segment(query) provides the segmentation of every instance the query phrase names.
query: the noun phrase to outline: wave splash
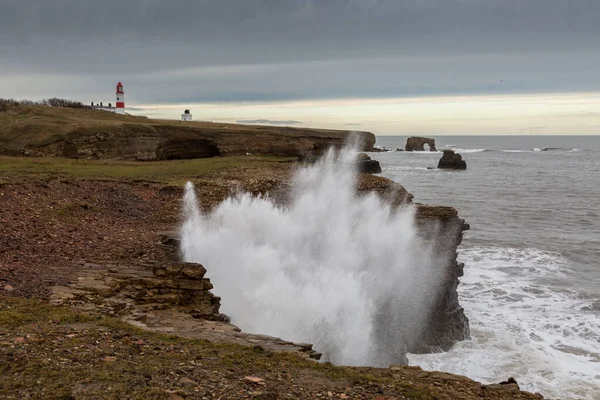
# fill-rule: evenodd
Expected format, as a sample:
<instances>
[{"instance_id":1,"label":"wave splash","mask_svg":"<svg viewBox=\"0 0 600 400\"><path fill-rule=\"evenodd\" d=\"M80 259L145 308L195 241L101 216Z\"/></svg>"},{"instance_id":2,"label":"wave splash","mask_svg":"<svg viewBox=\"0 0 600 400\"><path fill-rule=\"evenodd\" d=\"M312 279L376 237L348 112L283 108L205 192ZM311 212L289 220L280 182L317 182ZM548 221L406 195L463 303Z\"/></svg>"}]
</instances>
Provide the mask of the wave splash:
<instances>
[{"instance_id":1,"label":"wave splash","mask_svg":"<svg viewBox=\"0 0 600 400\"><path fill-rule=\"evenodd\" d=\"M440 263L432 253L431 246L424 243L418 236L414 221L414 205L396 211L374 194L359 196L355 190L356 174L352 165L356 154L350 147L338 152L330 151L316 164L299 169L294 176L289 203L280 206L267 196L257 197L244 192L231 196L209 213L202 213L199 208L194 186L188 182L184 200L185 221L182 227L182 252L186 261L204 263L215 288L213 292L222 297L222 311L232 317L232 322L247 332L268 334L289 340L313 343L316 350L323 352L325 360L340 364L383 366L406 361L405 349L419 339L442 281Z\"/></svg>"},{"instance_id":2,"label":"wave splash","mask_svg":"<svg viewBox=\"0 0 600 400\"><path fill-rule=\"evenodd\" d=\"M497 382L498 378L515 377L523 389L534 392L538 391L548 397L591 400L600 399L597 389L600 385L600 314L594 310L594 299L587 299L570 290L558 290L546 281L563 281L570 272L570 262L559 254L532 248L525 249L494 247L473 247L461 250L460 258L469 265L459 287L460 300L470 321L472 340L458 343L448 352L432 355L409 355L410 361L426 369L435 369L464 375L485 383Z\"/></svg>"}]
</instances>

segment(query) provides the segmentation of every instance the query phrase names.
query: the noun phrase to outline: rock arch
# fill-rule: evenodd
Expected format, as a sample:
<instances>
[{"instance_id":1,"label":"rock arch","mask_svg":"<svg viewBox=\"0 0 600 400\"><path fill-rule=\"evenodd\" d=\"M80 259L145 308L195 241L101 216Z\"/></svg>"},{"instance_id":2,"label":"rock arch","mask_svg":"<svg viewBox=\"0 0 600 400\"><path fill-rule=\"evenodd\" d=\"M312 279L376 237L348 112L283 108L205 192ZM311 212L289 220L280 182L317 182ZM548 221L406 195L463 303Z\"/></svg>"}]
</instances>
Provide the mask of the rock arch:
<instances>
[{"instance_id":1,"label":"rock arch","mask_svg":"<svg viewBox=\"0 0 600 400\"><path fill-rule=\"evenodd\" d=\"M427 144L429 147L429 151L437 151L435 144L435 139L431 138L419 137L409 137L406 142L405 149L407 151L425 151L424 145Z\"/></svg>"}]
</instances>

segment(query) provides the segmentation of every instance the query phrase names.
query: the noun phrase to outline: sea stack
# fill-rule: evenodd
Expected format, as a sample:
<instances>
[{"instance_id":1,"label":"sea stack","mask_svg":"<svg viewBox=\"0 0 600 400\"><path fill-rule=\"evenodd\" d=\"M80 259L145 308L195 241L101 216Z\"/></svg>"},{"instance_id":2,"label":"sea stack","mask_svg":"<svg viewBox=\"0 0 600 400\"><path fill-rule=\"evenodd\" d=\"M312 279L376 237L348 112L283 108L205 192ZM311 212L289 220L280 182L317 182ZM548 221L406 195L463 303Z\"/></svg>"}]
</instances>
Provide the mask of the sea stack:
<instances>
[{"instance_id":1,"label":"sea stack","mask_svg":"<svg viewBox=\"0 0 600 400\"><path fill-rule=\"evenodd\" d=\"M380 164L377 160L373 160L365 153L358 153L356 164L358 172L365 173L381 173L382 171Z\"/></svg>"},{"instance_id":2,"label":"sea stack","mask_svg":"<svg viewBox=\"0 0 600 400\"><path fill-rule=\"evenodd\" d=\"M421 137L409 137L406 142L405 149L407 151L425 151L425 147L426 143L429 147L429 151L437 151L435 144L435 139L431 138Z\"/></svg>"},{"instance_id":3,"label":"sea stack","mask_svg":"<svg viewBox=\"0 0 600 400\"><path fill-rule=\"evenodd\" d=\"M445 169L466 170L467 166L465 162L460 154L456 153L452 150L444 150L443 155L438 164L438 168Z\"/></svg>"}]
</instances>

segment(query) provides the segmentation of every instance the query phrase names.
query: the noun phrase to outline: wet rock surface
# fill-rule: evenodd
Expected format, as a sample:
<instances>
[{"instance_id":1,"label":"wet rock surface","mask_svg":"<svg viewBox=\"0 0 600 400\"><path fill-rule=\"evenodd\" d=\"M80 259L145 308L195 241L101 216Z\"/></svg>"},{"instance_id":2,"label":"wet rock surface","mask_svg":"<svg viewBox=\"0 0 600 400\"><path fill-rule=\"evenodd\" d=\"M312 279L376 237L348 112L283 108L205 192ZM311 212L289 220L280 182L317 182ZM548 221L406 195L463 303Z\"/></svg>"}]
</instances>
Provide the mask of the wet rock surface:
<instances>
[{"instance_id":1,"label":"wet rock surface","mask_svg":"<svg viewBox=\"0 0 600 400\"><path fill-rule=\"evenodd\" d=\"M447 351L458 341L470 339L470 332L468 319L459 303L457 288L464 273L464 264L458 262L458 247L461 243L463 238L463 232L469 230L470 226L461 219L455 209L450 207L417 204L417 224L419 228L419 234L426 240L435 242L434 250L440 263L439 268L444 272L437 297L431 312L427 326L423 331L419 341L414 343L407 351L415 353L428 353L441 350Z\"/></svg>"},{"instance_id":2,"label":"wet rock surface","mask_svg":"<svg viewBox=\"0 0 600 400\"><path fill-rule=\"evenodd\" d=\"M444 150L443 155L438 164L438 168L443 169L466 170L467 168L466 162L463 160L460 154L456 153L452 150Z\"/></svg>"},{"instance_id":3,"label":"wet rock surface","mask_svg":"<svg viewBox=\"0 0 600 400\"><path fill-rule=\"evenodd\" d=\"M377 160L373 160L365 153L359 153L357 158L356 165L357 169L359 173L381 173L382 171L380 164Z\"/></svg>"}]
</instances>

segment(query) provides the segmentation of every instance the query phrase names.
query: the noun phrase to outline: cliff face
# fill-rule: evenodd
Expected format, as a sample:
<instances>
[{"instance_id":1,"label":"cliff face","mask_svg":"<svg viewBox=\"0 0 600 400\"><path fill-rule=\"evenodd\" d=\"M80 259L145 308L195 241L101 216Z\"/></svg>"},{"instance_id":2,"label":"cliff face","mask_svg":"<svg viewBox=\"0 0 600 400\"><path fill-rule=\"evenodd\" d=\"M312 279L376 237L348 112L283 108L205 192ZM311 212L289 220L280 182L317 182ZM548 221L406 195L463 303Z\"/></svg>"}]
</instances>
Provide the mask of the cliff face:
<instances>
[{"instance_id":1,"label":"cliff face","mask_svg":"<svg viewBox=\"0 0 600 400\"><path fill-rule=\"evenodd\" d=\"M23 154L34 156L58 156L76 158L116 158L146 161L153 160L185 159L253 154L258 155L301 156L310 153L319 153L331 146L340 147L353 134L357 135L367 151L373 148L375 137L372 133L300 128L211 123L207 122L188 122L146 119L146 118L110 115L106 112L85 110L57 110L47 109L33 109L23 115L0 113L0 154L13 155Z\"/></svg>"},{"instance_id":2,"label":"cliff face","mask_svg":"<svg viewBox=\"0 0 600 400\"><path fill-rule=\"evenodd\" d=\"M383 330L379 333L382 337L379 341L386 348L381 351L395 361L406 359L405 353L428 353L448 349L456 342L470 338L468 320L459 302L457 289L464 265L457 262L457 249L462 240L463 234L469 227L453 208L449 207L416 204L416 223L420 236L431 246L441 274L440 288L428 311L428 320L418 333L410 332L403 336L413 341L405 343L404 347L387 345L389 341L387 331ZM267 193L283 205L287 202L291 172L281 167L278 171L268 170L249 170L236 172L234 177L228 171L220 177L222 184L232 188L239 184L240 188L256 195ZM413 197L402 185L385 178L369 174L359 174L356 183L356 187L359 194L377 193L380 197L395 206L401 206L412 202ZM406 315L394 315L394 309L383 310L378 318L382 318L381 326L390 326L385 319L396 319L401 322ZM211 208L221 201L225 197L212 199L204 205ZM197 187L198 192L203 193L202 187ZM206 264L209 276L211 266ZM223 192L221 196L226 196L228 192ZM390 353L393 347L396 353Z\"/></svg>"},{"instance_id":3,"label":"cliff face","mask_svg":"<svg viewBox=\"0 0 600 400\"><path fill-rule=\"evenodd\" d=\"M417 338L406 344L405 351L409 353L428 353L443 350L449 350L457 341L470 339L469 321L459 303L457 288L459 284L459 279L463 274L464 264L457 262L457 248L462 243L463 234L469 227L454 208L421 204L417 204L416 222L420 236L432 246L434 255L439 262L438 268L442 271L441 288L429 311L428 321L417 335L409 334L404 336ZM357 188L360 193L376 192L379 196L397 206L412 202L413 195L406 191L402 185L382 177L360 174L357 184Z\"/></svg>"},{"instance_id":4,"label":"cliff face","mask_svg":"<svg viewBox=\"0 0 600 400\"><path fill-rule=\"evenodd\" d=\"M63 286L52 287L51 303L55 305L66 305L76 308L117 316L122 320L145 330L161 332L177 332L178 336L204 340L212 342L228 342L275 352L290 352L305 358L320 359L321 354L313 350L310 344L290 342L269 336L241 333L239 328L230 324L227 317L219 312L220 298L212 294L212 283L205 276L206 270L201 264L182 263L173 261L160 263L155 261L150 263L136 263L129 265L104 265L85 262L79 266L77 279L73 283ZM163 235L162 241L167 251L171 251L169 242L170 238Z\"/></svg>"},{"instance_id":5,"label":"cliff face","mask_svg":"<svg viewBox=\"0 0 600 400\"><path fill-rule=\"evenodd\" d=\"M459 278L463 276L464 264L457 261L457 248L462 243L463 232L470 228L463 219L459 218L456 210L450 207L433 206L417 204L417 222L422 236L427 240L431 240L436 254L441 262L439 267L443 272L442 288L432 308L427 327L421 334L420 341L412 345L408 351L414 353L425 353L442 350L447 351L456 342L470 338L468 319L459 303L457 288L459 283Z\"/></svg>"},{"instance_id":6,"label":"cliff face","mask_svg":"<svg viewBox=\"0 0 600 400\"><path fill-rule=\"evenodd\" d=\"M99 133L93 133L86 129L81 129L51 144L45 145L28 145L25 150L31 155L53 155L78 158L113 158L132 159L144 161L201 158L217 156L230 156L251 154L258 155L299 156L313 152L321 152L330 146L341 147L349 136L351 132L337 131L322 131L306 129L278 128L272 130L267 127L258 130L248 131L234 125L227 129L214 129L160 125L156 126L142 125L132 125L115 128ZM362 132L357 134L362 138L365 150L371 148L375 142L375 136L367 132Z\"/></svg>"}]
</instances>

